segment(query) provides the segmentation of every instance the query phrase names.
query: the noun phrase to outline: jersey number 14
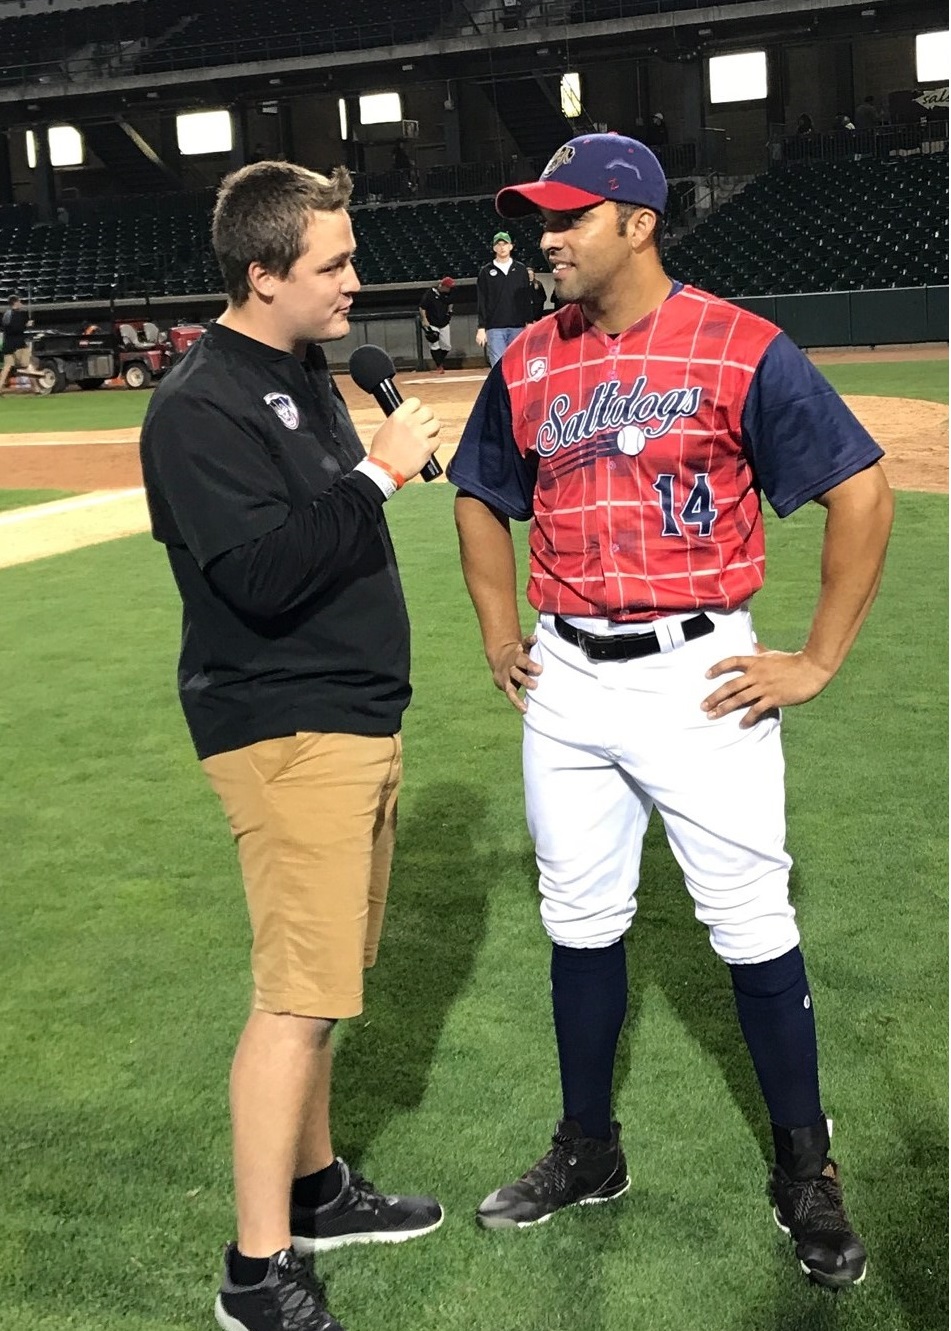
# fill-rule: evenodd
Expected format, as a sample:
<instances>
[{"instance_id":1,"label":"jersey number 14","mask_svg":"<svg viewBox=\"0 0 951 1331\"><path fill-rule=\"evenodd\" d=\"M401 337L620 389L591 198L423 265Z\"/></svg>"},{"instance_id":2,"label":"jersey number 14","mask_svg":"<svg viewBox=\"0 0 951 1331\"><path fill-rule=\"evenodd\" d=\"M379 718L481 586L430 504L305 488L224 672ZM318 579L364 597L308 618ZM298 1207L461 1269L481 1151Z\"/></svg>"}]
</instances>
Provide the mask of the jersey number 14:
<instances>
[{"instance_id":1,"label":"jersey number 14","mask_svg":"<svg viewBox=\"0 0 951 1331\"><path fill-rule=\"evenodd\" d=\"M675 475L665 473L657 476L652 488L659 493L663 518L662 536L682 537L684 533L678 519L683 526L694 527L699 537L709 537L712 533L713 525L717 517L708 473L695 474L693 486L679 511L675 516Z\"/></svg>"}]
</instances>

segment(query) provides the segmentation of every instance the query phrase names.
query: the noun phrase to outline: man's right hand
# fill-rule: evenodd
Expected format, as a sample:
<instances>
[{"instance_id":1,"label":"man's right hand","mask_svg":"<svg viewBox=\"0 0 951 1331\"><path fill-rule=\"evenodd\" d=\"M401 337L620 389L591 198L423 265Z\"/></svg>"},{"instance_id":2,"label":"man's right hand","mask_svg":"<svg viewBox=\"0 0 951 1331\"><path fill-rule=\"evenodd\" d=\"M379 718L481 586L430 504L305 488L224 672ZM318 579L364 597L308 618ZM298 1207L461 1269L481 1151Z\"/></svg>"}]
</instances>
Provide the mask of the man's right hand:
<instances>
[{"instance_id":1,"label":"man's right hand","mask_svg":"<svg viewBox=\"0 0 951 1331\"><path fill-rule=\"evenodd\" d=\"M485 348L487 341L486 329L481 327L476 329L475 339L476 345L480 348Z\"/></svg>"},{"instance_id":2,"label":"man's right hand","mask_svg":"<svg viewBox=\"0 0 951 1331\"><path fill-rule=\"evenodd\" d=\"M504 644L487 655L495 685L518 711L524 713L528 710L526 704L519 696L519 690L523 687L531 691L537 687L537 676L542 673L542 666L530 658L530 651L537 641L535 635L526 635L521 640Z\"/></svg>"},{"instance_id":3,"label":"man's right hand","mask_svg":"<svg viewBox=\"0 0 951 1331\"><path fill-rule=\"evenodd\" d=\"M430 407L423 405L418 398L412 397L405 400L382 424L373 437L368 456L371 460L379 459L408 480L418 474L435 452L441 424Z\"/></svg>"}]
</instances>

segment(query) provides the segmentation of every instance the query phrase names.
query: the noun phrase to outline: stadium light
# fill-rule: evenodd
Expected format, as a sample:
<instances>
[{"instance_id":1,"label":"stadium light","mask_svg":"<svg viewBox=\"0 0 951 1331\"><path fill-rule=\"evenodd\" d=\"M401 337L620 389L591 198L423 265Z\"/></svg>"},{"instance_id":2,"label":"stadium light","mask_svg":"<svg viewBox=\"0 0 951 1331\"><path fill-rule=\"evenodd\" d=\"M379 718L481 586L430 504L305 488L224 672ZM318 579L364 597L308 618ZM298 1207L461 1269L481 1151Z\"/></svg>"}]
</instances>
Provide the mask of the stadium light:
<instances>
[{"instance_id":1,"label":"stadium light","mask_svg":"<svg viewBox=\"0 0 951 1331\"><path fill-rule=\"evenodd\" d=\"M84 161L84 146L81 134L72 125L50 126L47 133L47 140L49 147L50 164L54 167L82 165ZM36 143L33 131L29 130L26 133L26 150L28 165L32 170L36 168Z\"/></svg>"},{"instance_id":2,"label":"stadium light","mask_svg":"<svg viewBox=\"0 0 951 1331\"><path fill-rule=\"evenodd\" d=\"M195 155L230 152L233 145L233 126L230 112L226 110L217 110L179 114L176 118L177 143L182 155Z\"/></svg>"},{"instance_id":3,"label":"stadium light","mask_svg":"<svg viewBox=\"0 0 951 1331\"><path fill-rule=\"evenodd\" d=\"M360 120L361 124L366 125L397 122L403 119L401 95L397 92L387 92L360 96L359 100Z\"/></svg>"},{"instance_id":4,"label":"stadium light","mask_svg":"<svg viewBox=\"0 0 951 1331\"><path fill-rule=\"evenodd\" d=\"M348 115L345 97L338 98L338 109L340 133L341 141L346 142L348 138Z\"/></svg>"},{"instance_id":5,"label":"stadium light","mask_svg":"<svg viewBox=\"0 0 951 1331\"><path fill-rule=\"evenodd\" d=\"M948 81L949 73L949 30L920 33L916 37L916 59L917 79L921 82Z\"/></svg>"},{"instance_id":6,"label":"stadium light","mask_svg":"<svg viewBox=\"0 0 951 1331\"><path fill-rule=\"evenodd\" d=\"M767 70L766 53L763 49L721 56L711 56L708 61L710 100L713 104L762 100L767 96Z\"/></svg>"},{"instance_id":7,"label":"stadium light","mask_svg":"<svg viewBox=\"0 0 951 1331\"><path fill-rule=\"evenodd\" d=\"M581 89L580 73L574 72L568 72L562 76L560 86L561 111L567 119L574 119L580 116L582 112Z\"/></svg>"}]
</instances>

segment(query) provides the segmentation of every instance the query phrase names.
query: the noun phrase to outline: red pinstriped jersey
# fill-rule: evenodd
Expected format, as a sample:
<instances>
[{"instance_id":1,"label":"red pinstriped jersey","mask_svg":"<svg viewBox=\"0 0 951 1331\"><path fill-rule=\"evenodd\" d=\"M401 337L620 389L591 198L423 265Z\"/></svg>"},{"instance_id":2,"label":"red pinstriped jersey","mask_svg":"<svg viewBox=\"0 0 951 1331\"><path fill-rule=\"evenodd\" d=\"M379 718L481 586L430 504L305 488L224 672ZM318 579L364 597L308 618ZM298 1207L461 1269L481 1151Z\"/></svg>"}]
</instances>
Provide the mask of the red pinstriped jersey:
<instances>
[{"instance_id":1,"label":"red pinstriped jersey","mask_svg":"<svg viewBox=\"0 0 951 1331\"><path fill-rule=\"evenodd\" d=\"M588 325L577 306L569 306L522 337L506 358L504 372L511 399L514 437L520 451L538 455L528 599L538 609L563 614L639 618L705 607L734 607L749 598L764 582L765 545L759 496L741 438L741 413L751 379L766 348L780 330L760 318L688 287L616 338Z\"/></svg>"},{"instance_id":2,"label":"red pinstriped jersey","mask_svg":"<svg viewBox=\"0 0 951 1331\"><path fill-rule=\"evenodd\" d=\"M818 371L774 324L714 296L686 286L675 290L655 311L614 338L590 324L577 304L526 328L490 373L448 470L452 483L511 517L531 520L529 601L540 611L632 621L706 608L732 609L749 599L764 581L765 553L761 490L782 517L879 459L883 453Z\"/></svg>"}]
</instances>

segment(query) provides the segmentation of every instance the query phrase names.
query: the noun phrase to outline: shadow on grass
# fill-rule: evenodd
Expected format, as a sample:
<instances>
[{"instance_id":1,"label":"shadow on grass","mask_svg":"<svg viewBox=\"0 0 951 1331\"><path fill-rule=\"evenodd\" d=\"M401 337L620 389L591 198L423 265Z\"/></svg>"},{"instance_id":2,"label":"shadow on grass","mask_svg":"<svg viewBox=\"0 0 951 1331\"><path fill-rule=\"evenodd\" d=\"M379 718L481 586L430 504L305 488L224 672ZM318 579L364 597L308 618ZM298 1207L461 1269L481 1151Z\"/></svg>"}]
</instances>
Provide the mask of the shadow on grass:
<instances>
[{"instance_id":1,"label":"shadow on grass","mask_svg":"<svg viewBox=\"0 0 951 1331\"><path fill-rule=\"evenodd\" d=\"M948 1326L948 1124L935 1118L916 1121L898 1108L893 1113L899 1129L889 1155L868 1165L868 1189L878 1191L878 1239L870 1244L870 1273L879 1272L904 1310L907 1327L914 1331L941 1331ZM914 1097L911 1092L905 1105Z\"/></svg>"},{"instance_id":2,"label":"shadow on grass","mask_svg":"<svg viewBox=\"0 0 951 1331\"><path fill-rule=\"evenodd\" d=\"M401 818L379 963L367 977L366 1016L349 1023L334 1067L333 1116L338 1152L357 1164L393 1118L414 1111L423 1102L445 1020L468 982L485 935L487 894L493 879L484 859L478 859L473 846L486 813L486 799L472 786L457 783L425 786L416 796L409 814Z\"/></svg>"},{"instance_id":3,"label":"shadow on grass","mask_svg":"<svg viewBox=\"0 0 951 1331\"><path fill-rule=\"evenodd\" d=\"M772 1146L767 1112L737 1018L732 988L725 964L712 951L707 930L694 919L692 904L680 871L667 847L660 818L654 813L645 843L641 870L640 907L629 937L629 1013L624 1042L625 1051L633 1022L647 989L654 986L661 992L687 1032L717 1064L728 1089L759 1144L765 1160L772 1160ZM626 1066L619 1066L615 1084L619 1089L629 1069L629 1057Z\"/></svg>"}]
</instances>

